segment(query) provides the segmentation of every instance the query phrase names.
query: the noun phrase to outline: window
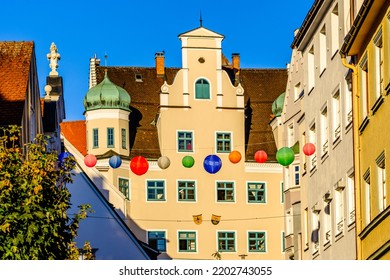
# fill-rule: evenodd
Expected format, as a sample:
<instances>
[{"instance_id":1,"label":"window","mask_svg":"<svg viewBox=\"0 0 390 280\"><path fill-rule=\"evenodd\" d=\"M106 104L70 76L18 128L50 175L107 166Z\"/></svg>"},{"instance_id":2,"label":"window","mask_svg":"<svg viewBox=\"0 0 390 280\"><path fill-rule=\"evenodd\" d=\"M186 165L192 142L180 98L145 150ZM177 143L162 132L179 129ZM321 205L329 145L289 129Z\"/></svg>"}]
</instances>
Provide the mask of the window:
<instances>
[{"instance_id":1,"label":"window","mask_svg":"<svg viewBox=\"0 0 390 280\"><path fill-rule=\"evenodd\" d=\"M303 231L304 235L304 249L308 249L309 245L309 215L308 208L305 208L304 211L304 227Z\"/></svg>"},{"instance_id":2,"label":"window","mask_svg":"<svg viewBox=\"0 0 390 280\"><path fill-rule=\"evenodd\" d=\"M321 155L324 155L328 153L329 144L328 141L328 114L327 107L326 107L322 110L321 115L321 142L322 146Z\"/></svg>"},{"instance_id":3,"label":"window","mask_svg":"<svg viewBox=\"0 0 390 280\"><path fill-rule=\"evenodd\" d=\"M200 79L196 81L195 88L195 98L198 99L210 99L210 86L207 80L203 79Z\"/></svg>"},{"instance_id":4,"label":"window","mask_svg":"<svg viewBox=\"0 0 390 280\"><path fill-rule=\"evenodd\" d=\"M386 207L387 202L386 193L386 179L385 160L385 156L383 151L377 159L376 160L377 168L377 172L378 192L378 208L379 212L383 211Z\"/></svg>"},{"instance_id":5,"label":"window","mask_svg":"<svg viewBox=\"0 0 390 280\"><path fill-rule=\"evenodd\" d=\"M331 14L331 53L332 57L336 54L339 48L339 18L338 5L336 5Z\"/></svg>"},{"instance_id":6,"label":"window","mask_svg":"<svg viewBox=\"0 0 390 280\"><path fill-rule=\"evenodd\" d=\"M93 148L98 148L99 146L99 139L98 128L94 128L93 131Z\"/></svg>"},{"instance_id":7,"label":"window","mask_svg":"<svg viewBox=\"0 0 390 280\"><path fill-rule=\"evenodd\" d=\"M370 196L370 170L368 169L364 174L363 176L364 182L363 196L364 200L364 225L368 225L370 223L371 219L371 215Z\"/></svg>"},{"instance_id":8,"label":"window","mask_svg":"<svg viewBox=\"0 0 390 280\"><path fill-rule=\"evenodd\" d=\"M312 254L314 254L318 253L319 247L319 237L320 239L319 233L320 229L319 216L318 218L319 213L315 208L319 206L316 206L318 205L314 206L311 216L312 223L311 226L312 230L311 234L312 250Z\"/></svg>"},{"instance_id":9,"label":"window","mask_svg":"<svg viewBox=\"0 0 390 280\"><path fill-rule=\"evenodd\" d=\"M294 101L298 100L301 96L302 89L301 88L301 83L299 82L295 85L294 90Z\"/></svg>"},{"instance_id":10,"label":"window","mask_svg":"<svg viewBox=\"0 0 390 280\"><path fill-rule=\"evenodd\" d=\"M138 82L142 82L143 81L142 78L142 74L137 74L139 73L135 74L135 81Z\"/></svg>"},{"instance_id":11,"label":"window","mask_svg":"<svg viewBox=\"0 0 390 280\"><path fill-rule=\"evenodd\" d=\"M375 55L375 95L376 99L379 99L382 93L383 87L383 65L384 67L383 60L383 53L382 32L382 27L374 37Z\"/></svg>"},{"instance_id":12,"label":"window","mask_svg":"<svg viewBox=\"0 0 390 280\"><path fill-rule=\"evenodd\" d=\"M248 196L248 202L251 203L266 203L266 184L262 182L256 183L258 182L250 182L247 184Z\"/></svg>"},{"instance_id":13,"label":"window","mask_svg":"<svg viewBox=\"0 0 390 280\"><path fill-rule=\"evenodd\" d=\"M314 122L310 127L309 136L309 142L315 145L316 147L316 126ZM317 165L317 163L316 154L313 154L311 160L310 164L311 164L310 170L311 172L314 171Z\"/></svg>"},{"instance_id":14,"label":"window","mask_svg":"<svg viewBox=\"0 0 390 280\"><path fill-rule=\"evenodd\" d=\"M344 188L337 188L337 185L334 193L334 197L335 205L334 204L335 210L335 235L337 236L343 232L344 230ZM341 180L337 183L338 185L343 184Z\"/></svg>"},{"instance_id":15,"label":"window","mask_svg":"<svg viewBox=\"0 0 390 280\"><path fill-rule=\"evenodd\" d=\"M107 128L107 147L114 147L114 128Z\"/></svg>"},{"instance_id":16,"label":"window","mask_svg":"<svg viewBox=\"0 0 390 280\"><path fill-rule=\"evenodd\" d=\"M300 184L300 166L298 165L293 165L294 179L294 186L299 186Z\"/></svg>"},{"instance_id":17,"label":"window","mask_svg":"<svg viewBox=\"0 0 390 280\"><path fill-rule=\"evenodd\" d=\"M218 133L216 134L217 142L217 152L222 153L226 153L231 152L231 133Z\"/></svg>"},{"instance_id":18,"label":"window","mask_svg":"<svg viewBox=\"0 0 390 280\"><path fill-rule=\"evenodd\" d=\"M193 181L179 181L178 184L178 201L194 201L196 200L195 191L195 182Z\"/></svg>"},{"instance_id":19,"label":"window","mask_svg":"<svg viewBox=\"0 0 390 280\"><path fill-rule=\"evenodd\" d=\"M221 252L235 252L235 232L218 232L218 251Z\"/></svg>"},{"instance_id":20,"label":"window","mask_svg":"<svg viewBox=\"0 0 390 280\"><path fill-rule=\"evenodd\" d=\"M129 192L129 181L128 179L120 178L119 177L118 182L119 190L124 194L127 199L131 198L130 197Z\"/></svg>"},{"instance_id":21,"label":"window","mask_svg":"<svg viewBox=\"0 0 390 280\"><path fill-rule=\"evenodd\" d=\"M310 92L314 87L314 75L315 71L314 56L314 46L312 46L308 53L308 63L307 80L308 90L309 94Z\"/></svg>"},{"instance_id":22,"label":"window","mask_svg":"<svg viewBox=\"0 0 390 280\"><path fill-rule=\"evenodd\" d=\"M284 187L284 183L282 180L280 184L281 196L281 203L284 203L285 199L285 197L284 190L285 192Z\"/></svg>"},{"instance_id":23,"label":"window","mask_svg":"<svg viewBox=\"0 0 390 280\"><path fill-rule=\"evenodd\" d=\"M179 243L179 252L196 252L196 232L179 232L178 236L179 240L178 245Z\"/></svg>"},{"instance_id":24,"label":"window","mask_svg":"<svg viewBox=\"0 0 390 280\"><path fill-rule=\"evenodd\" d=\"M354 180L354 175L352 174L347 177L347 189L348 211L349 215L348 220L349 221L348 225L349 225L355 222L355 204L354 197L355 199Z\"/></svg>"},{"instance_id":25,"label":"window","mask_svg":"<svg viewBox=\"0 0 390 280\"><path fill-rule=\"evenodd\" d=\"M178 134L178 151L181 152L192 152L193 150L193 134L192 132L184 131L179 131Z\"/></svg>"},{"instance_id":26,"label":"window","mask_svg":"<svg viewBox=\"0 0 390 280\"><path fill-rule=\"evenodd\" d=\"M361 118L360 122L364 122L362 121L367 117L368 111L368 95L369 91L368 74L368 63L367 54L365 54L359 64L359 73L361 78L360 81L360 86L361 90L360 95L360 110Z\"/></svg>"},{"instance_id":27,"label":"window","mask_svg":"<svg viewBox=\"0 0 390 280\"><path fill-rule=\"evenodd\" d=\"M161 180L157 180L159 181L147 181L147 200L150 201L165 201L165 182Z\"/></svg>"},{"instance_id":28,"label":"window","mask_svg":"<svg viewBox=\"0 0 390 280\"><path fill-rule=\"evenodd\" d=\"M166 235L165 231L148 231L148 244L153 248L161 252L166 252Z\"/></svg>"},{"instance_id":29,"label":"window","mask_svg":"<svg viewBox=\"0 0 390 280\"><path fill-rule=\"evenodd\" d=\"M335 142L340 138L341 134L340 114L340 92L341 91L337 90L332 99L333 111L333 115L332 113L333 119L332 121L333 125L333 142Z\"/></svg>"},{"instance_id":30,"label":"window","mask_svg":"<svg viewBox=\"0 0 390 280\"><path fill-rule=\"evenodd\" d=\"M234 183L232 182L217 182L217 201L220 202L234 202Z\"/></svg>"},{"instance_id":31,"label":"window","mask_svg":"<svg viewBox=\"0 0 390 280\"><path fill-rule=\"evenodd\" d=\"M127 139L126 134L126 129L122 128L121 130L122 142L122 148L124 149L128 148L126 147L127 145L126 137Z\"/></svg>"},{"instance_id":32,"label":"window","mask_svg":"<svg viewBox=\"0 0 390 280\"><path fill-rule=\"evenodd\" d=\"M291 123L288 127L288 146L291 147L294 145L294 125L292 124Z\"/></svg>"},{"instance_id":33,"label":"window","mask_svg":"<svg viewBox=\"0 0 390 280\"><path fill-rule=\"evenodd\" d=\"M251 252L266 252L266 233L264 232L249 232L248 235L248 242L249 246L248 251Z\"/></svg>"},{"instance_id":34,"label":"window","mask_svg":"<svg viewBox=\"0 0 390 280\"><path fill-rule=\"evenodd\" d=\"M282 248L282 252L285 252L286 248L285 236L285 232L283 230L281 233L281 240Z\"/></svg>"},{"instance_id":35,"label":"window","mask_svg":"<svg viewBox=\"0 0 390 280\"><path fill-rule=\"evenodd\" d=\"M345 116L346 122L346 126L347 126L352 123L352 81L351 72L349 71L344 82L345 94L345 110L346 118Z\"/></svg>"},{"instance_id":36,"label":"window","mask_svg":"<svg viewBox=\"0 0 390 280\"><path fill-rule=\"evenodd\" d=\"M324 202L323 221L323 229L322 231L323 235L324 245L326 245L330 242L331 238L331 204L329 198L330 193L326 193L324 198Z\"/></svg>"},{"instance_id":37,"label":"window","mask_svg":"<svg viewBox=\"0 0 390 280\"><path fill-rule=\"evenodd\" d=\"M319 35L320 57L320 76L325 71L326 67L327 54L326 37L326 26L324 25L321 30Z\"/></svg>"}]
</instances>

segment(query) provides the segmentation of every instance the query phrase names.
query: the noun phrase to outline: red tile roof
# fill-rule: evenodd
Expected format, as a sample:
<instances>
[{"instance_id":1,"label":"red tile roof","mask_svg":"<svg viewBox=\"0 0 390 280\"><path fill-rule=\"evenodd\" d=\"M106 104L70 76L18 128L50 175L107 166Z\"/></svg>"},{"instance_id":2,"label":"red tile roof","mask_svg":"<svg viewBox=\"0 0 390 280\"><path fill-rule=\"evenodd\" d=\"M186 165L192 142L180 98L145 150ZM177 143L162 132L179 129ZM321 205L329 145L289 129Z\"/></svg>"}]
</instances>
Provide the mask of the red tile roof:
<instances>
[{"instance_id":1,"label":"red tile roof","mask_svg":"<svg viewBox=\"0 0 390 280\"><path fill-rule=\"evenodd\" d=\"M61 132L70 143L81 153L85 156L86 154L87 156L86 139L86 127L85 120L81 120L79 121L75 121L63 122L60 124L61 130Z\"/></svg>"},{"instance_id":2,"label":"red tile roof","mask_svg":"<svg viewBox=\"0 0 390 280\"><path fill-rule=\"evenodd\" d=\"M0 42L0 121L0 125L5 125L16 124L21 125L21 123L26 95L31 62L34 56L34 42Z\"/></svg>"}]
</instances>

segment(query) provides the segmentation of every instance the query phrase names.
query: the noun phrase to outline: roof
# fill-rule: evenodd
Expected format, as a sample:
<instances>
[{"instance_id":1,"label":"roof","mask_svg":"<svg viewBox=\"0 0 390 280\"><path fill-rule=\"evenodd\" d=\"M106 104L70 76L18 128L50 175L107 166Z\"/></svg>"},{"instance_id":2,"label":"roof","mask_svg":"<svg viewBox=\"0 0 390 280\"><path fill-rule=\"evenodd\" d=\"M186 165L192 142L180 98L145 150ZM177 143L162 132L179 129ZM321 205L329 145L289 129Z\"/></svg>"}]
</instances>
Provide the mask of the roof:
<instances>
[{"instance_id":1,"label":"roof","mask_svg":"<svg viewBox=\"0 0 390 280\"><path fill-rule=\"evenodd\" d=\"M9 125L14 124L21 125L28 82L31 63L34 56L34 42L0 42L0 121L0 125Z\"/></svg>"},{"instance_id":2,"label":"roof","mask_svg":"<svg viewBox=\"0 0 390 280\"><path fill-rule=\"evenodd\" d=\"M78 121L71 121L63 122L60 124L61 130L62 133L65 137L81 154L85 156L87 155L86 140L86 127L85 120L80 120Z\"/></svg>"}]
</instances>

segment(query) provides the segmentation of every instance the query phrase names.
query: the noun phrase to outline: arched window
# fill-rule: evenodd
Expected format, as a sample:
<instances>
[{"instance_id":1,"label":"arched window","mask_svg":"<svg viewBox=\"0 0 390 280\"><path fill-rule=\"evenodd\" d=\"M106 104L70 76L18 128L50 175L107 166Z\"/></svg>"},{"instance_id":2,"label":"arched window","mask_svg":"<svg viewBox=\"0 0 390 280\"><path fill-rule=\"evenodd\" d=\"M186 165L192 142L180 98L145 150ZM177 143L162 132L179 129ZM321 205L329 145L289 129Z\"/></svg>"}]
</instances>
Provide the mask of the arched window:
<instances>
[{"instance_id":1,"label":"arched window","mask_svg":"<svg viewBox=\"0 0 390 280\"><path fill-rule=\"evenodd\" d=\"M210 86L207 80L203 79L200 79L196 81L195 90L195 98L198 99L210 99Z\"/></svg>"}]
</instances>

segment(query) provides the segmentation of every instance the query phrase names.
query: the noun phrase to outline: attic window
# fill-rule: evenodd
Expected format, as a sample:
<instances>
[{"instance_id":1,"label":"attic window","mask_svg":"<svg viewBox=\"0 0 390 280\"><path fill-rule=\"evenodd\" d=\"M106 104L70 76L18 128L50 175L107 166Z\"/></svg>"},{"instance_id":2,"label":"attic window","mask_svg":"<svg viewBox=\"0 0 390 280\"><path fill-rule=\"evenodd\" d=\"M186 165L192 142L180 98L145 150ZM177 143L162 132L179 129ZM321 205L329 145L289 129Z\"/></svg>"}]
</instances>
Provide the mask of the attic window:
<instances>
[{"instance_id":1,"label":"attic window","mask_svg":"<svg viewBox=\"0 0 390 280\"><path fill-rule=\"evenodd\" d=\"M142 74L135 74L135 78L136 82L143 82L142 78Z\"/></svg>"}]
</instances>

